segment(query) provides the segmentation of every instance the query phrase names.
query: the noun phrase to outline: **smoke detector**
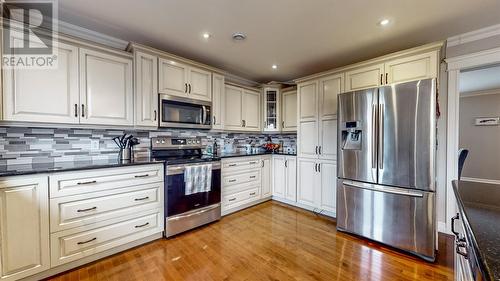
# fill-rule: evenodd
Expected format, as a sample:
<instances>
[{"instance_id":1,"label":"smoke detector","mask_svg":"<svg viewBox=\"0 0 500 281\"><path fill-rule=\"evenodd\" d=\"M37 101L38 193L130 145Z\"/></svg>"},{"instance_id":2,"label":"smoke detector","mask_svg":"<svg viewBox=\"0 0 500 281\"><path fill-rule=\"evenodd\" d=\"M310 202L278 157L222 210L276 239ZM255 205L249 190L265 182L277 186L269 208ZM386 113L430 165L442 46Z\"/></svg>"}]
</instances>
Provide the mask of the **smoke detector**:
<instances>
[{"instance_id":1,"label":"smoke detector","mask_svg":"<svg viewBox=\"0 0 500 281\"><path fill-rule=\"evenodd\" d=\"M242 41L246 39L246 35L240 32L237 32L232 35L233 40L238 41Z\"/></svg>"}]
</instances>

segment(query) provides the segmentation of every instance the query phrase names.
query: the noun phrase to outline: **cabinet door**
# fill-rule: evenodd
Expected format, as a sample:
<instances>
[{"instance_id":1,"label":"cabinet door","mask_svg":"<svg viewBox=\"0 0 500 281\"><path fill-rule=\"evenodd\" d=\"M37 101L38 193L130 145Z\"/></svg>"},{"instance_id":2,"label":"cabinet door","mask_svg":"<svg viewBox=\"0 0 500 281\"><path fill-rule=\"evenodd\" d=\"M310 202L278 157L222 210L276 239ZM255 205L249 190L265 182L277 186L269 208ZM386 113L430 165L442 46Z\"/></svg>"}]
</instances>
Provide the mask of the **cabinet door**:
<instances>
[{"instance_id":1,"label":"cabinet door","mask_svg":"<svg viewBox=\"0 0 500 281\"><path fill-rule=\"evenodd\" d=\"M220 130L224 128L224 123L225 91L225 87L224 83L225 79L223 75L213 74L212 89L212 128L215 129L220 129Z\"/></svg>"},{"instance_id":2,"label":"cabinet door","mask_svg":"<svg viewBox=\"0 0 500 281\"><path fill-rule=\"evenodd\" d=\"M378 87L383 84L384 68L384 64L377 64L366 67L360 68L350 71L346 72L345 77L345 92L353 91L370 88Z\"/></svg>"},{"instance_id":3,"label":"cabinet door","mask_svg":"<svg viewBox=\"0 0 500 281\"><path fill-rule=\"evenodd\" d=\"M297 164L298 173L297 194L297 202L301 204L307 205L313 207L317 207L320 189L320 184L318 180L317 163L314 159L303 159L299 158Z\"/></svg>"},{"instance_id":4,"label":"cabinet door","mask_svg":"<svg viewBox=\"0 0 500 281\"><path fill-rule=\"evenodd\" d=\"M319 148L318 150L320 159L332 160L336 160L337 154L337 119L326 119L324 120L320 120L319 125L320 123L320 128L319 133L320 137Z\"/></svg>"},{"instance_id":5,"label":"cabinet door","mask_svg":"<svg viewBox=\"0 0 500 281\"><path fill-rule=\"evenodd\" d=\"M290 91L282 93L282 131L286 132L291 131L297 131L297 91Z\"/></svg>"},{"instance_id":6,"label":"cabinet door","mask_svg":"<svg viewBox=\"0 0 500 281\"><path fill-rule=\"evenodd\" d=\"M291 201L296 201L297 199L297 162L296 157L286 157L286 181L285 198Z\"/></svg>"},{"instance_id":7,"label":"cabinet door","mask_svg":"<svg viewBox=\"0 0 500 281\"><path fill-rule=\"evenodd\" d=\"M3 74L4 82L3 86L4 100L3 104L4 120L11 121L39 122L56 123L65 123L76 124L80 121L78 112L79 108L78 77L78 49L77 47L59 42L57 49L58 55L58 64L56 68L52 69L4 69ZM21 39L13 38L14 42Z\"/></svg>"},{"instance_id":8,"label":"cabinet door","mask_svg":"<svg viewBox=\"0 0 500 281\"><path fill-rule=\"evenodd\" d=\"M329 119L337 117L337 99L339 94L343 92L344 76L343 74L337 74L321 79L319 82L319 107L320 119Z\"/></svg>"},{"instance_id":9,"label":"cabinet door","mask_svg":"<svg viewBox=\"0 0 500 281\"><path fill-rule=\"evenodd\" d=\"M0 276L1 280L16 280L49 269L50 264L49 255L50 250L49 245L48 178L46 177L29 177L21 179L7 179L0 181L0 231L1 256L0 259Z\"/></svg>"},{"instance_id":10,"label":"cabinet door","mask_svg":"<svg viewBox=\"0 0 500 281\"><path fill-rule=\"evenodd\" d=\"M285 160L285 156L273 156L273 190L272 192L273 196L279 197L281 198L285 198L286 184L286 173Z\"/></svg>"},{"instance_id":11,"label":"cabinet door","mask_svg":"<svg viewBox=\"0 0 500 281\"><path fill-rule=\"evenodd\" d=\"M82 103L80 117L80 123L87 124L112 125L133 125L133 103L132 74L132 58L85 49L80 49L80 99Z\"/></svg>"},{"instance_id":12,"label":"cabinet door","mask_svg":"<svg viewBox=\"0 0 500 281\"><path fill-rule=\"evenodd\" d=\"M158 82L158 92L162 94L166 94L181 97L188 97L188 66L171 60L161 58L159 59Z\"/></svg>"},{"instance_id":13,"label":"cabinet door","mask_svg":"<svg viewBox=\"0 0 500 281\"><path fill-rule=\"evenodd\" d=\"M299 121L307 121L316 120L318 116L318 81L311 81L313 82L308 82L298 85L298 99Z\"/></svg>"},{"instance_id":14,"label":"cabinet door","mask_svg":"<svg viewBox=\"0 0 500 281\"><path fill-rule=\"evenodd\" d=\"M299 157L316 158L318 157L318 131L318 121L304 121L299 123L298 138L298 153Z\"/></svg>"},{"instance_id":15,"label":"cabinet door","mask_svg":"<svg viewBox=\"0 0 500 281\"><path fill-rule=\"evenodd\" d=\"M188 77L189 82L188 87L188 94L189 98L194 99L208 101L212 101L212 73L198 68L190 67L188 69Z\"/></svg>"},{"instance_id":16,"label":"cabinet door","mask_svg":"<svg viewBox=\"0 0 500 281\"><path fill-rule=\"evenodd\" d=\"M336 209L336 193L337 171L336 162L330 161L323 161L319 163L319 172L321 180L321 192L319 205L321 209L331 212L335 213Z\"/></svg>"},{"instance_id":17,"label":"cabinet door","mask_svg":"<svg viewBox=\"0 0 500 281\"><path fill-rule=\"evenodd\" d=\"M263 102L264 124L263 131L268 132L279 132L281 128L280 127L280 111L279 109L281 100L280 102L279 90L274 88L265 88L263 94Z\"/></svg>"},{"instance_id":18,"label":"cabinet door","mask_svg":"<svg viewBox=\"0 0 500 281\"><path fill-rule=\"evenodd\" d=\"M390 61L385 64L386 78L388 84L392 83L396 83L405 82L429 78L433 78L437 77L438 69L438 51L433 51L433 52L422 54Z\"/></svg>"},{"instance_id":19,"label":"cabinet door","mask_svg":"<svg viewBox=\"0 0 500 281\"><path fill-rule=\"evenodd\" d=\"M272 163L271 156L266 156L261 159L262 163L261 176L262 187L261 196L263 198L268 197L272 195Z\"/></svg>"},{"instance_id":20,"label":"cabinet door","mask_svg":"<svg viewBox=\"0 0 500 281\"><path fill-rule=\"evenodd\" d=\"M157 84L158 72L157 62L158 60L156 56L141 52L136 52L135 57L135 85L136 89L135 96L135 125L140 126L158 127L158 88Z\"/></svg>"},{"instance_id":21,"label":"cabinet door","mask_svg":"<svg viewBox=\"0 0 500 281\"><path fill-rule=\"evenodd\" d=\"M244 124L244 129L247 131L260 131L260 93L251 91L243 90L243 99L242 108Z\"/></svg>"},{"instance_id":22,"label":"cabinet door","mask_svg":"<svg viewBox=\"0 0 500 281\"><path fill-rule=\"evenodd\" d=\"M225 88L225 102L224 111L225 115L224 124L224 128L228 130L243 130L242 123L243 118L242 111L243 89L234 86L226 85Z\"/></svg>"}]
</instances>

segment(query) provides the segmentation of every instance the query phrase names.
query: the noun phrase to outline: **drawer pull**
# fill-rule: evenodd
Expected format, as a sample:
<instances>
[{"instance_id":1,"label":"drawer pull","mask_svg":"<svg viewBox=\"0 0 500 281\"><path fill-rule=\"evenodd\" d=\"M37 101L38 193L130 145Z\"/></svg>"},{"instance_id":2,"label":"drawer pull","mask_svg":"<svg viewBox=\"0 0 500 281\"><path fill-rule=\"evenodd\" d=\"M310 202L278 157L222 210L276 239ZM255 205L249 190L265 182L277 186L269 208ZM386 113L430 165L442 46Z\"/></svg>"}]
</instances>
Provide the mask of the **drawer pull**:
<instances>
[{"instance_id":1,"label":"drawer pull","mask_svg":"<svg viewBox=\"0 0 500 281\"><path fill-rule=\"evenodd\" d=\"M92 184L94 184L98 182L95 180L91 181L83 182L78 182L77 185L81 185Z\"/></svg>"},{"instance_id":2,"label":"drawer pull","mask_svg":"<svg viewBox=\"0 0 500 281\"><path fill-rule=\"evenodd\" d=\"M251 180L252 179L256 178L255 174L254 176L250 176Z\"/></svg>"},{"instance_id":3,"label":"drawer pull","mask_svg":"<svg viewBox=\"0 0 500 281\"><path fill-rule=\"evenodd\" d=\"M142 178L147 177L150 175L148 174L145 174L141 175L136 175L133 177L138 178Z\"/></svg>"},{"instance_id":4,"label":"drawer pull","mask_svg":"<svg viewBox=\"0 0 500 281\"><path fill-rule=\"evenodd\" d=\"M136 225L135 228L141 228L149 225L149 222L146 223L141 225Z\"/></svg>"},{"instance_id":5,"label":"drawer pull","mask_svg":"<svg viewBox=\"0 0 500 281\"><path fill-rule=\"evenodd\" d=\"M236 164L230 164L227 166L232 167L234 167L238 165Z\"/></svg>"},{"instance_id":6,"label":"drawer pull","mask_svg":"<svg viewBox=\"0 0 500 281\"><path fill-rule=\"evenodd\" d=\"M97 209L97 207L91 207L93 208L82 209L78 209L77 212L83 212L92 211Z\"/></svg>"},{"instance_id":7,"label":"drawer pull","mask_svg":"<svg viewBox=\"0 0 500 281\"><path fill-rule=\"evenodd\" d=\"M89 243L93 241L97 240L97 237L95 237L91 239L86 241L78 242L77 241L77 245L80 245Z\"/></svg>"},{"instance_id":8,"label":"drawer pull","mask_svg":"<svg viewBox=\"0 0 500 281\"><path fill-rule=\"evenodd\" d=\"M147 197L137 198L135 198L134 201L141 201L149 199L149 196L145 196Z\"/></svg>"},{"instance_id":9,"label":"drawer pull","mask_svg":"<svg viewBox=\"0 0 500 281\"><path fill-rule=\"evenodd\" d=\"M249 164L257 164L257 162L256 161L253 161L249 162Z\"/></svg>"},{"instance_id":10,"label":"drawer pull","mask_svg":"<svg viewBox=\"0 0 500 281\"><path fill-rule=\"evenodd\" d=\"M256 192L253 192L248 195L254 196L252 195L256 195Z\"/></svg>"},{"instance_id":11,"label":"drawer pull","mask_svg":"<svg viewBox=\"0 0 500 281\"><path fill-rule=\"evenodd\" d=\"M238 180L234 179L232 179L227 182L236 182Z\"/></svg>"},{"instance_id":12,"label":"drawer pull","mask_svg":"<svg viewBox=\"0 0 500 281\"><path fill-rule=\"evenodd\" d=\"M231 202L236 200L236 198L232 198L227 201L230 201Z\"/></svg>"}]
</instances>

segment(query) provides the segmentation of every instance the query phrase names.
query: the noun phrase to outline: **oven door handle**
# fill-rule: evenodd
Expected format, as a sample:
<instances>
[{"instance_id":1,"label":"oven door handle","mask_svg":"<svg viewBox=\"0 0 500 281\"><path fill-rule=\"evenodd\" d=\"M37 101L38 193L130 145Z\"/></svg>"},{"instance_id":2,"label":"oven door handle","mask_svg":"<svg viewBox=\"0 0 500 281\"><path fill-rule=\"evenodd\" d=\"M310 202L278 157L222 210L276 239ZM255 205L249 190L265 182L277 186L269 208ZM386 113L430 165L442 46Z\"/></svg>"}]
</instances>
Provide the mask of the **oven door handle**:
<instances>
[{"instance_id":1,"label":"oven door handle","mask_svg":"<svg viewBox=\"0 0 500 281\"><path fill-rule=\"evenodd\" d=\"M184 215L177 216L170 218L167 219L172 220L178 220L193 216L194 216L207 212L220 207L220 204L216 204L211 206L206 207L201 210L198 210L194 212L190 212Z\"/></svg>"}]
</instances>

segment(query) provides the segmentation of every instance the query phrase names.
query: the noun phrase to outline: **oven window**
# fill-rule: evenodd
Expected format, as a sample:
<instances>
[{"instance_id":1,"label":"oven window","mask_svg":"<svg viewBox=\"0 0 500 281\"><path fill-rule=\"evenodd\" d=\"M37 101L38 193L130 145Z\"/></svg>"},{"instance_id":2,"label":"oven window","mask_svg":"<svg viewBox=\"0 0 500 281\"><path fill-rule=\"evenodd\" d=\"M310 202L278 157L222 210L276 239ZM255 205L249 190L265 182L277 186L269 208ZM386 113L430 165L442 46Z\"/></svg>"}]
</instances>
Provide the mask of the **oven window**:
<instances>
[{"instance_id":1,"label":"oven window","mask_svg":"<svg viewBox=\"0 0 500 281\"><path fill-rule=\"evenodd\" d=\"M193 124L202 124L203 113L203 109L201 105L192 104L174 101L162 100L162 122L180 123Z\"/></svg>"}]
</instances>

